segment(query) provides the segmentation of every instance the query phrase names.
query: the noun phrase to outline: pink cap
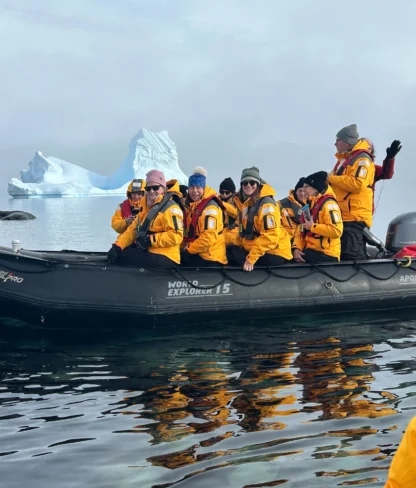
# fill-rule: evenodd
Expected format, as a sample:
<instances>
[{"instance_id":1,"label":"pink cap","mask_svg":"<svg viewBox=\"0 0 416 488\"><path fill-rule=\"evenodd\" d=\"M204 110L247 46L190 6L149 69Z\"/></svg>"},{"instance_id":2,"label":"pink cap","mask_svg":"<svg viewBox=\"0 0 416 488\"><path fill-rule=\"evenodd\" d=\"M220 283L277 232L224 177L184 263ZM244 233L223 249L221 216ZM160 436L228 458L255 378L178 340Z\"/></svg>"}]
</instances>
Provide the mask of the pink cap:
<instances>
[{"instance_id":1,"label":"pink cap","mask_svg":"<svg viewBox=\"0 0 416 488\"><path fill-rule=\"evenodd\" d=\"M164 173L158 170L150 170L146 175L146 185L153 183L159 184L165 187L166 187L166 183Z\"/></svg>"}]
</instances>

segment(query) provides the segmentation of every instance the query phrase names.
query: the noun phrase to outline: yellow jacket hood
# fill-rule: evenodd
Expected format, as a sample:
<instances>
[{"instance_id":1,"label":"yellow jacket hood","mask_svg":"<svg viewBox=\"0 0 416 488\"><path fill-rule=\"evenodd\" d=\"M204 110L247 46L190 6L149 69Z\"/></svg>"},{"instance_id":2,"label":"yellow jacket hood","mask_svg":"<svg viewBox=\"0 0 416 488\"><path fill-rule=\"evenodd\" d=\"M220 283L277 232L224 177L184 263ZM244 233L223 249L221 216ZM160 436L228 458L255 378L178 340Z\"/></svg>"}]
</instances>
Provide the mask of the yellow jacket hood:
<instances>
[{"instance_id":1,"label":"yellow jacket hood","mask_svg":"<svg viewBox=\"0 0 416 488\"><path fill-rule=\"evenodd\" d=\"M182 198L182 194L179 187L179 183L177 180L173 179L166 182L166 183L169 188L167 189L166 193L172 193L176 195L180 198Z\"/></svg>"}]
</instances>

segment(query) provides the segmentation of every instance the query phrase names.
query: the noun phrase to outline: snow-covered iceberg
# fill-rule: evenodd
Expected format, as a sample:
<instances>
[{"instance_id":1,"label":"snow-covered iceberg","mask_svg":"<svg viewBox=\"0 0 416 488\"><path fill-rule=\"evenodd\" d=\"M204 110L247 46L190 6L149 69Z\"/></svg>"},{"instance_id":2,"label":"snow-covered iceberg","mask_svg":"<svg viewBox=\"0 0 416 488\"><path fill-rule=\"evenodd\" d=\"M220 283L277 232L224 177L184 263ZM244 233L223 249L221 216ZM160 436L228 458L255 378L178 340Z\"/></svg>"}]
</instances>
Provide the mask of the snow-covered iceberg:
<instances>
[{"instance_id":1,"label":"snow-covered iceberg","mask_svg":"<svg viewBox=\"0 0 416 488\"><path fill-rule=\"evenodd\" d=\"M146 173L151 169L157 169L163 171L167 180L176 178L182 184L186 184L188 178L179 167L176 145L169 137L167 131L158 132L152 132L142 128L131 141L128 154L118 170L111 176L107 177L54 157L45 157L39 150L29 164L29 168L20 172L20 179L12 178L8 185L8 193L15 198L34 197L63 196L67 197L124 194L130 181L134 178L145 178Z\"/></svg>"}]
</instances>

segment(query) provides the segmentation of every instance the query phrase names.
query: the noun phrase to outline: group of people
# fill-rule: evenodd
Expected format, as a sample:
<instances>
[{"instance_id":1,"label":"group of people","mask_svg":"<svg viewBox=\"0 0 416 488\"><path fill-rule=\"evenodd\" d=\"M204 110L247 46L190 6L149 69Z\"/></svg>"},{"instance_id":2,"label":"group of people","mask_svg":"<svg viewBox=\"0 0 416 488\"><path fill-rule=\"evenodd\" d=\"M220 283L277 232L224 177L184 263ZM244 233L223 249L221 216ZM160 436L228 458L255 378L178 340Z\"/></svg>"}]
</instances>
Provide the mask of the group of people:
<instances>
[{"instance_id":1,"label":"group of people","mask_svg":"<svg viewBox=\"0 0 416 488\"><path fill-rule=\"evenodd\" d=\"M191 267L204 267L228 265L240 266L246 271L252 271L255 265L276 266L295 261L313 263L366 259L364 230L371 227L374 210L374 188L376 181L393 177L395 158L402 146L396 139L386 151L386 157L380 167L374 163L375 153L373 144L369 139L360 137L354 124L343 128L336 135L336 164L331 172L320 171L301 178L287 197L280 200L275 200L275 190L262 179L258 168L253 166L242 171L238 190L231 178L225 178L217 192L207 185L207 171L198 166L189 178L187 186L179 184L177 180L166 181L163 172L153 169L147 173L146 180L134 179L128 187L127 198L117 209L112 219L112 227L119 235L108 253L108 261L115 263L150 268L180 265Z\"/></svg>"}]
</instances>

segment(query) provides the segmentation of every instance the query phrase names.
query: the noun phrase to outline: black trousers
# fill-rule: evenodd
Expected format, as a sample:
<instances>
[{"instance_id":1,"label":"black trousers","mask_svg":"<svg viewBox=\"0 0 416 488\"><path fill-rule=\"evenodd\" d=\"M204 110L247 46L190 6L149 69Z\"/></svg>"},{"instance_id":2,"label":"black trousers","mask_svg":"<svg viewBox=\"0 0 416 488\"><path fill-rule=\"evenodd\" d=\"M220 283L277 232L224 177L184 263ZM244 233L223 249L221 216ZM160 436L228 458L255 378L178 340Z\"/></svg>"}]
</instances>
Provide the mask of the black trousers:
<instances>
[{"instance_id":1,"label":"black trousers","mask_svg":"<svg viewBox=\"0 0 416 488\"><path fill-rule=\"evenodd\" d=\"M341 237L341 261L354 260L363 260L367 259L365 248L365 243L364 238L363 231L366 226L364 222L344 222L343 234Z\"/></svg>"},{"instance_id":2,"label":"black trousers","mask_svg":"<svg viewBox=\"0 0 416 488\"><path fill-rule=\"evenodd\" d=\"M130 246L130 247L125 248L117 261L117 264L129 266L133 266L143 268L157 268L166 267L171 268L178 265L175 262L165 256L144 251L140 251L137 247Z\"/></svg>"},{"instance_id":3,"label":"black trousers","mask_svg":"<svg viewBox=\"0 0 416 488\"><path fill-rule=\"evenodd\" d=\"M338 262L338 259L336 257L330 256L327 255L322 252L310 249L305 249L303 258L304 258L306 262L315 264L316 263L334 262Z\"/></svg>"},{"instance_id":4,"label":"black trousers","mask_svg":"<svg viewBox=\"0 0 416 488\"><path fill-rule=\"evenodd\" d=\"M241 248L236 246L233 246L227 249L227 258L230 254L229 264L237 265L242 267L247 258L248 252ZM279 266L287 263L289 261L279 256L266 253L256 262L256 265L261 266Z\"/></svg>"},{"instance_id":5,"label":"black trousers","mask_svg":"<svg viewBox=\"0 0 416 488\"><path fill-rule=\"evenodd\" d=\"M220 262L205 260L200 255L196 254L191 254L185 251L181 253L181 266L188 267L220 267L224 265Z\"/></svg>"}]
</instances>

